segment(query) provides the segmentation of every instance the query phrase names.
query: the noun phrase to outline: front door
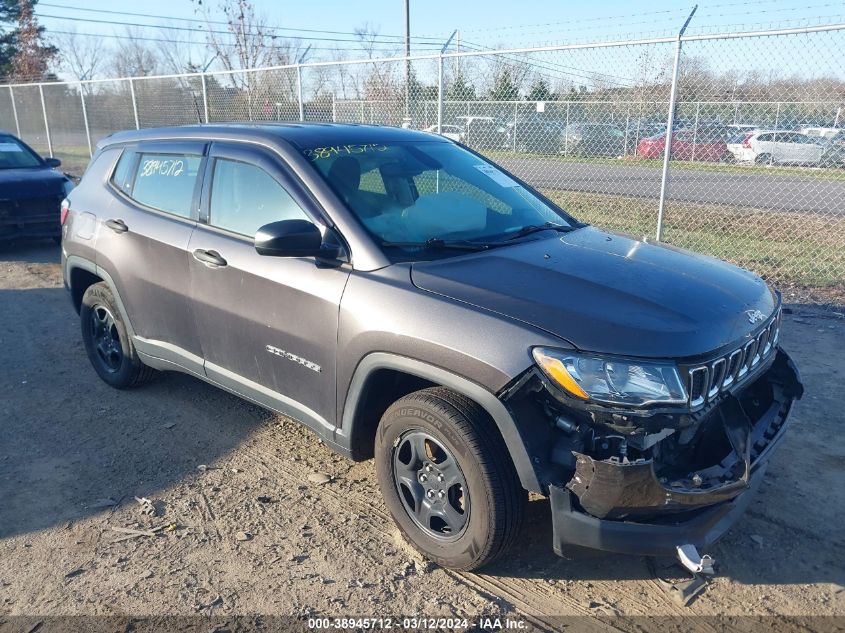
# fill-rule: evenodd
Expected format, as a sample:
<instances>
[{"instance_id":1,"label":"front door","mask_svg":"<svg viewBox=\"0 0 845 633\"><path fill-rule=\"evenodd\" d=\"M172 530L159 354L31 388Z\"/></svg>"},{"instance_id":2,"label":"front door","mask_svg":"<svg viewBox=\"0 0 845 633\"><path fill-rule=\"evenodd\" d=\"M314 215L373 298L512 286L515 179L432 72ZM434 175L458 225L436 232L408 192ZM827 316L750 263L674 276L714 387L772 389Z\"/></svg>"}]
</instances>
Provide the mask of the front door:
<instances>
[{"instance_id":1,"label":"front door","mask_svg":"<svg viewBox=\"0 0 845 633\"><path fill-rule=\"evenodd\" d=\"M206 375L215 382L308 424L326 437L331 437L336 417L335 369L339 303L351 268L347 265L328 266L311 258L285 258L259 255L254 248L254 234L263 224L286 219L306 219L325 226L321 213L276 155L258 146L214 143L211 150L202 193L201 218L191 238L189 248L194 316L203 351Z\"/></svg>"}]
</instances>

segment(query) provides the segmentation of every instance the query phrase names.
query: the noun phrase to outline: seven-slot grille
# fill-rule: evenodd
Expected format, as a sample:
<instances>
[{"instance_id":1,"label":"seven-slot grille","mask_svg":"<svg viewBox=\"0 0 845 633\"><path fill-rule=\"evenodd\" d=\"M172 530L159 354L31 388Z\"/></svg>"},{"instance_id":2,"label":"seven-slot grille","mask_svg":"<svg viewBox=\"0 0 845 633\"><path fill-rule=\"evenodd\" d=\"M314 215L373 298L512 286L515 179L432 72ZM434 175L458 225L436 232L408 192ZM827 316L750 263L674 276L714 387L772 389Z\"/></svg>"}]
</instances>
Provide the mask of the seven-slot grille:
<instances>
[{"instance_id":1,"label":"seven-slot grille","mask_svg":"<svg viewBox=\"0 0 845 633\"><path fill-rule=\"evenodd\" d=\"M778 340L781 320L781 309L778 307L777 313L766 326L751 339L738 348L729 353L707 363L689 367L687 371L688 377L689 403L692 408L699 407L732 385L743 381L759 367L764 359L768 358L775 348Z\"/></svg>"}]
</instances>

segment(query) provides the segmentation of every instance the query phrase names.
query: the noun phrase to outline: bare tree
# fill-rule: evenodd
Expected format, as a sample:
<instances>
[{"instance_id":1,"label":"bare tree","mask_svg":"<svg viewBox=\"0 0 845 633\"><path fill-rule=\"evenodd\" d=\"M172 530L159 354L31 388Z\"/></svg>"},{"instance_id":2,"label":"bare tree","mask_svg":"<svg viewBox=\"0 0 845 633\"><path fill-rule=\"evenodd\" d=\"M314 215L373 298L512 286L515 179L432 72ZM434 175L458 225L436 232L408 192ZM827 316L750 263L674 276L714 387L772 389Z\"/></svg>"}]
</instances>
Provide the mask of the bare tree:
<instances>
[{"instance_id":1,"label":"bare tree","mask_svg":"<svg viewBox=\"0 0 845 633\"><path fill-rule=\"evenodd\" d=\"M369 71L360 82L363 88L363 96L368 99L379 100L390 100L398 96L402 87L396 76L398 68L389 62L374 62L367 65ZM378 28L368 23L354 29L355 36L368 59L373 59L379 56L377 49L377 43L379 35Z\"/></svg>"},{"instance_id":2,"label":"bare tree","mask_svg":"<svg viewBox=\"0 0 845 633\"><path fill-rule=\"evenodd\" d=\"M55 36L54 40L58 49L58 66L60 70L68 73L78 80L87 80L95 78L99 70L103 67L104 59L111 56L103 47L101 42L94 38L78 35L75 28L71 26L67 33Z\"/></svg>"},{"instance_id":3,"label":"bare tree","mask_svg":"<svg viewBox=\"0 0 845 633\"><path fill-rule=\"evenodd\" d=\"M108 69L113 76L118 77L144 76L156 74L161 70L161 62L158 51L149 46L144 40L144 32L136 28L127 27L125 34L118 42L112 61Z\"/></svg>"},{"instance_id":4,"label":"bare tree","mask_svg":"<svg viewBox=\"0 0 845 633\"><path fill-rule=\"evenodd\" d=\"M256 12L254 6L247 0L222 0L218 7L223 14L227 23L226 33L220 33L221 29L213 24L211 9L200 0L195 0L207 23L207 43L225 69L231 71L251 69L272 65L281 65L293 63L300 46L277 36L274 28L268 25L266 18ZM232 78L240 88L245 86L250 74L246 74L244 79Z\"/></svg>"}]
</instances>

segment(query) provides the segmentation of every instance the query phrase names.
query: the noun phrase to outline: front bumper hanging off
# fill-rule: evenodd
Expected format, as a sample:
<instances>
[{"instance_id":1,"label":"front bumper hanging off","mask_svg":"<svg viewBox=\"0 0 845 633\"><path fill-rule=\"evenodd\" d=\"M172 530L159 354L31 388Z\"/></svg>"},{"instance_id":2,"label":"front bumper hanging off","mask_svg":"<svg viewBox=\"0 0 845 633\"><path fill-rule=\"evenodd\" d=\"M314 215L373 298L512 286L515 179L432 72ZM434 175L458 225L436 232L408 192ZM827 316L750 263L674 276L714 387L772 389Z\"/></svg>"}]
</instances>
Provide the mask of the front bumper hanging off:
<instances>
[{"instance_id":1,"label":"front bumper hanging off","mask_svg":"<svg viewBox=\"0 0 845 633\"><path fill-rule=\"evenodd\" d=\"M796 368L784 352L780 351L771 368L759 379L769 381L772 388L772 402L756 420L750 420L735 396L730 396L712 415L719 415L733 451L720 464L702 473L706 477L692 485L688 478L669 482L655 474L655 463L651 460L624 462L617 459L600 460L575 452L576 465L573 477L565 486L550 485L550 489L555 551L560 555L565 545L576 545L614 552L654 556L675 554L678 546L688 544L703 548L717 539L737 521L751 501L763 478L771 451L783 438L789 412L795 399L800 398L803 390Z\"/></svg>"}]
</instances>

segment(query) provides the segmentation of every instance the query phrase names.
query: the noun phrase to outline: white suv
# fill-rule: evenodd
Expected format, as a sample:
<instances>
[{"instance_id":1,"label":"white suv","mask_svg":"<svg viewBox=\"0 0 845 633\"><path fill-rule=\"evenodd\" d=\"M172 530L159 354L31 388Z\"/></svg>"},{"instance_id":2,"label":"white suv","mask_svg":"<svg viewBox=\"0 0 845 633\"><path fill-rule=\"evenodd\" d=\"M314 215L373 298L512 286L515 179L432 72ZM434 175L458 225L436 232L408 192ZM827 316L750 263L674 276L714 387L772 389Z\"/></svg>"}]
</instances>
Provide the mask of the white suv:
<instances>
[{"instance_id":1,"label":"white suv","mask_svg":"<svg viewBox=\"0 0 845 633\"><path fill-rule=\"evenodd\" d=\"M747 134L741 141L737 137L734 142L728 144L728 150L737 161L752 161L758 164L784 163L789 164L820 164L825 149L811 137L801 133L787 130L758 130Z\"/></svg>"}]
</instances>

